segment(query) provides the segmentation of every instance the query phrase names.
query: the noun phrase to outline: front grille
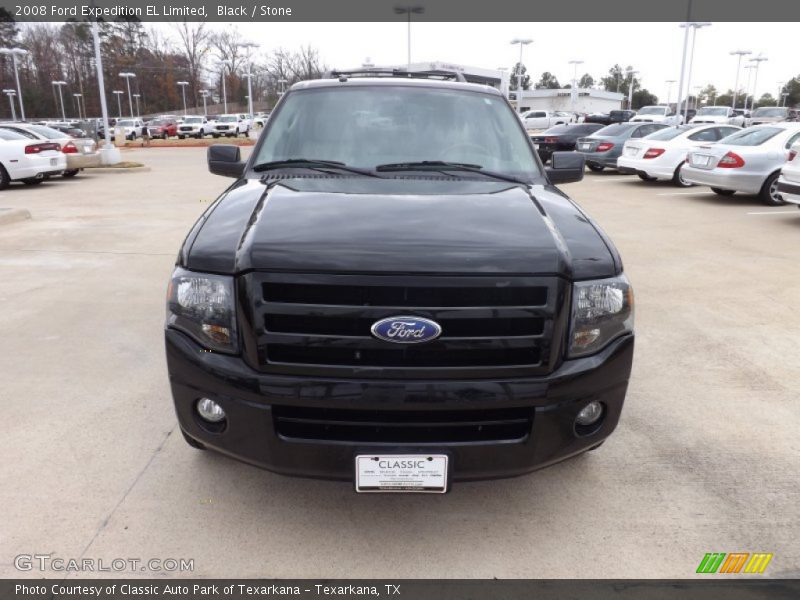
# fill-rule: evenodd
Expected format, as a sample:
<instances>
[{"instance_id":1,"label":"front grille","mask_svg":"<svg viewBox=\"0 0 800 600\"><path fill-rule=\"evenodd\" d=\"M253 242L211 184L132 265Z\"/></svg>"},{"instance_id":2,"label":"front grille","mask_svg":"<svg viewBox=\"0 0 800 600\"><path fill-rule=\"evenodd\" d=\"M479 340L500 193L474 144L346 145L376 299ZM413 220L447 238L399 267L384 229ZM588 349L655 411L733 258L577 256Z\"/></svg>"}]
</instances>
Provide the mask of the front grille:
<instances>
[{"instance_id":1,"label":"front grille","mask_svg":"<svg viewBox=\"0 0 800 600\"><path fill-rule=\"evenodd\" d=\"M179 130L184 132L188 132L192 131L192 127L190 126L181 126L179 129Z\"/></svg>"},{"instance_id":2,"label":"front grille","mask_svg":"<svg viewBox=\"0 0 800 600\"><path fill-rule=\"evenodd\" d=\"M398 411L339 409L275 406L272 411L275 430L280 437L289 440L297 440L381 444L428 444L523 441L530 433L534 414L532 408L513 408L448 411Z\"/></svg>"},{"instance_id":3,"label":"front grille","mask_svg":"<svg viewBox=\"0 0 800 600\"><path fill-rule=\"evenodd\" d=\"M350 378L478 378L522 376L550 372L558 359L567 286L556 277L476 277L319 275L264 273L251 273L240 278L240 296L249 299L244 349L251 364L264 372L310 376L330 376ZM396 316L414 316L435 320L441 327L441 335L433 341L417 344L400 344L379 340L370 333L374 322Z\"/></svg>"},{"instance_id":4,"label":"front grille","mask_svg":"<svg viewBox=\"0 0 800 600\"><path fill-rule=\"evenodd\" d=\"M225 125L218 125L217 128L219 130L228 130L229 128L229 126Z\"/></svg>"}]
</instances>

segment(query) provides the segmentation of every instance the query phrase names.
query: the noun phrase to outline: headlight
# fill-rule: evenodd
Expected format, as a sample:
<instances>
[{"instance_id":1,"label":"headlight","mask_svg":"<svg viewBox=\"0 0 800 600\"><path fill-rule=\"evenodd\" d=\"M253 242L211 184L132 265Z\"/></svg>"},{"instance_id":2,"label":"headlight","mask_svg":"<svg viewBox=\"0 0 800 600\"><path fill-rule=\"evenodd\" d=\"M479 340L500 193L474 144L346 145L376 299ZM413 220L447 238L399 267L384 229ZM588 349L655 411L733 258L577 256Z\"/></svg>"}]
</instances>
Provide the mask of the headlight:
<instances>
[{"instance_id":1,"label":"headlight","mask_svg":"<svg viewBox=\"0 0 800 600\"><path fill-rule=\"evenodd\" d=\"M633 330L633 291L626 277L622 275L614 278L574 283L573 289L569 351L570 358L588 355L597 352L614 339Z\"/></svg>"},{"instance_id":2,"label":"headlight","mask_svg":"<svg viewBox=\"0 0 800 600\"><path fill-rule=\"evenodd\" d=\"M191 272L178 267L172 275L167 296L167 326L184 331L207 349L228 353L236 353L238 349L233 278L229 276L223 276Z\"/></svg>"}]
</instances>

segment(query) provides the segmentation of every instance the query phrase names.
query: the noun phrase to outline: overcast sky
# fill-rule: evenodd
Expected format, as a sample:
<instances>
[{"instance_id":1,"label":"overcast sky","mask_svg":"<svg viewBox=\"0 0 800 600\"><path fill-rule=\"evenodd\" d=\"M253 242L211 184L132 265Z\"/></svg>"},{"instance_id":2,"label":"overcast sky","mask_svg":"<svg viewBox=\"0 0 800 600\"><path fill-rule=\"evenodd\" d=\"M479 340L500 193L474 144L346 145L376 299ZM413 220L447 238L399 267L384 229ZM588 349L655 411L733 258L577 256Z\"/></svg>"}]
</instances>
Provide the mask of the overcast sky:
<instances>
[{"instance_id":1,"label":"overcast sky","mask_svg":"<svg viewBox=\"0 0 800 600\"><path fill-rule=\"evenodd\" d=\"M676 23L412 23L412 62L443 61L488 68L511 67L519 57L519 47L509 43L513 37L532 38L535 42L524 49L523 61L537 80L543 70L553 72L564 85L572 79L570 60L584 60L578 75L587 72L598 80L616 62L625 67L630 64L641 71L642 84L666 103L668 79L679 80L684 30ZM736 57L728 55L731 50L752 50L754 56L760 53L769 58L759 68L757 96L767 92L776 96L779 82L800 74L800 55L797 51L798 25L794 23L715 23L698 31L691 86L711 83L723 91L733 87L736 73ZM237 23L244 36L259 43L266 52L277 47L294 48L308 44L317 48L328 66L342 68L358 66L368 57L376 64L401 64L406 61L407 27L405 21L384 23ZM747 72L743 67L740 78L740 89L746 84ZM678 87L673 84L672 101L676 96ZM226 24L210 24L212 28Z\"/></svg>"}]
</instances>

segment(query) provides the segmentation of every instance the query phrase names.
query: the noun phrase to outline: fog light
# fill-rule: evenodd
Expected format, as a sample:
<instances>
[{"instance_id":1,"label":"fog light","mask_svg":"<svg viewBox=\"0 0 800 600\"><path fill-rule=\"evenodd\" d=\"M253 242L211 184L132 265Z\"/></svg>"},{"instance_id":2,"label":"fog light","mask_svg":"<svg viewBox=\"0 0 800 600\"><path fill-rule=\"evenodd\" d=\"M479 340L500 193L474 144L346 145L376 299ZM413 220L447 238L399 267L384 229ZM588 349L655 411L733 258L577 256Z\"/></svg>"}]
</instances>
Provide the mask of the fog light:
<instances>
[{"instance_id":1,"label":"fog light","mask_svg":"<svg viewBox=\"0 0 800 600\"><path fill-rule=\"evenodd\" d=\"M208 398L201 398L197 403L196 407L197 411L201 418L211 423L218 423L222 421L226 418L226 414L223 408L216 402Z\"/></svg>"},{"instance_id":2,"label":"fog light","mask_svg":"<svg viewBox=\"0 0 800 600\"><path fill-rule=\"evenodd\" d=\"M583 408L578 414L575 421L578 426L589 426L597 422L601 417L603 413L603 407L601 403L596 401L592 401Z\"/></svg>"}]
</instances>

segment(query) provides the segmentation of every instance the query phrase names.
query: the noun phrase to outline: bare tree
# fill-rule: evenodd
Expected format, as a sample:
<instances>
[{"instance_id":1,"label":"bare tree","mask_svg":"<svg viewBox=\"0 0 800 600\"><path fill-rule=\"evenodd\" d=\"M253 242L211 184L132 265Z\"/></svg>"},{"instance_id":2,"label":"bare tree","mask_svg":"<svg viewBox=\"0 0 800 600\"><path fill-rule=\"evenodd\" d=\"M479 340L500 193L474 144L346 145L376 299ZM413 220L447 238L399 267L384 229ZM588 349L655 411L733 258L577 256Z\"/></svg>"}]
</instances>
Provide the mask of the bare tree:
<instances>
[{"instance_id":1,"label":"bare tree","mask_svg":"<svg viewBox=\"0 0 800 600\"><path fill-rule=\"evenodd\" d=\"M188 71L188 79L191 96L194 100L194 104L197 105L197 97L201 76L210 48L212 32L206 28L206 23L189 23L185 22L174 25L178 34L180 51L186 60Z\"/></svg>"}]
</instances>

